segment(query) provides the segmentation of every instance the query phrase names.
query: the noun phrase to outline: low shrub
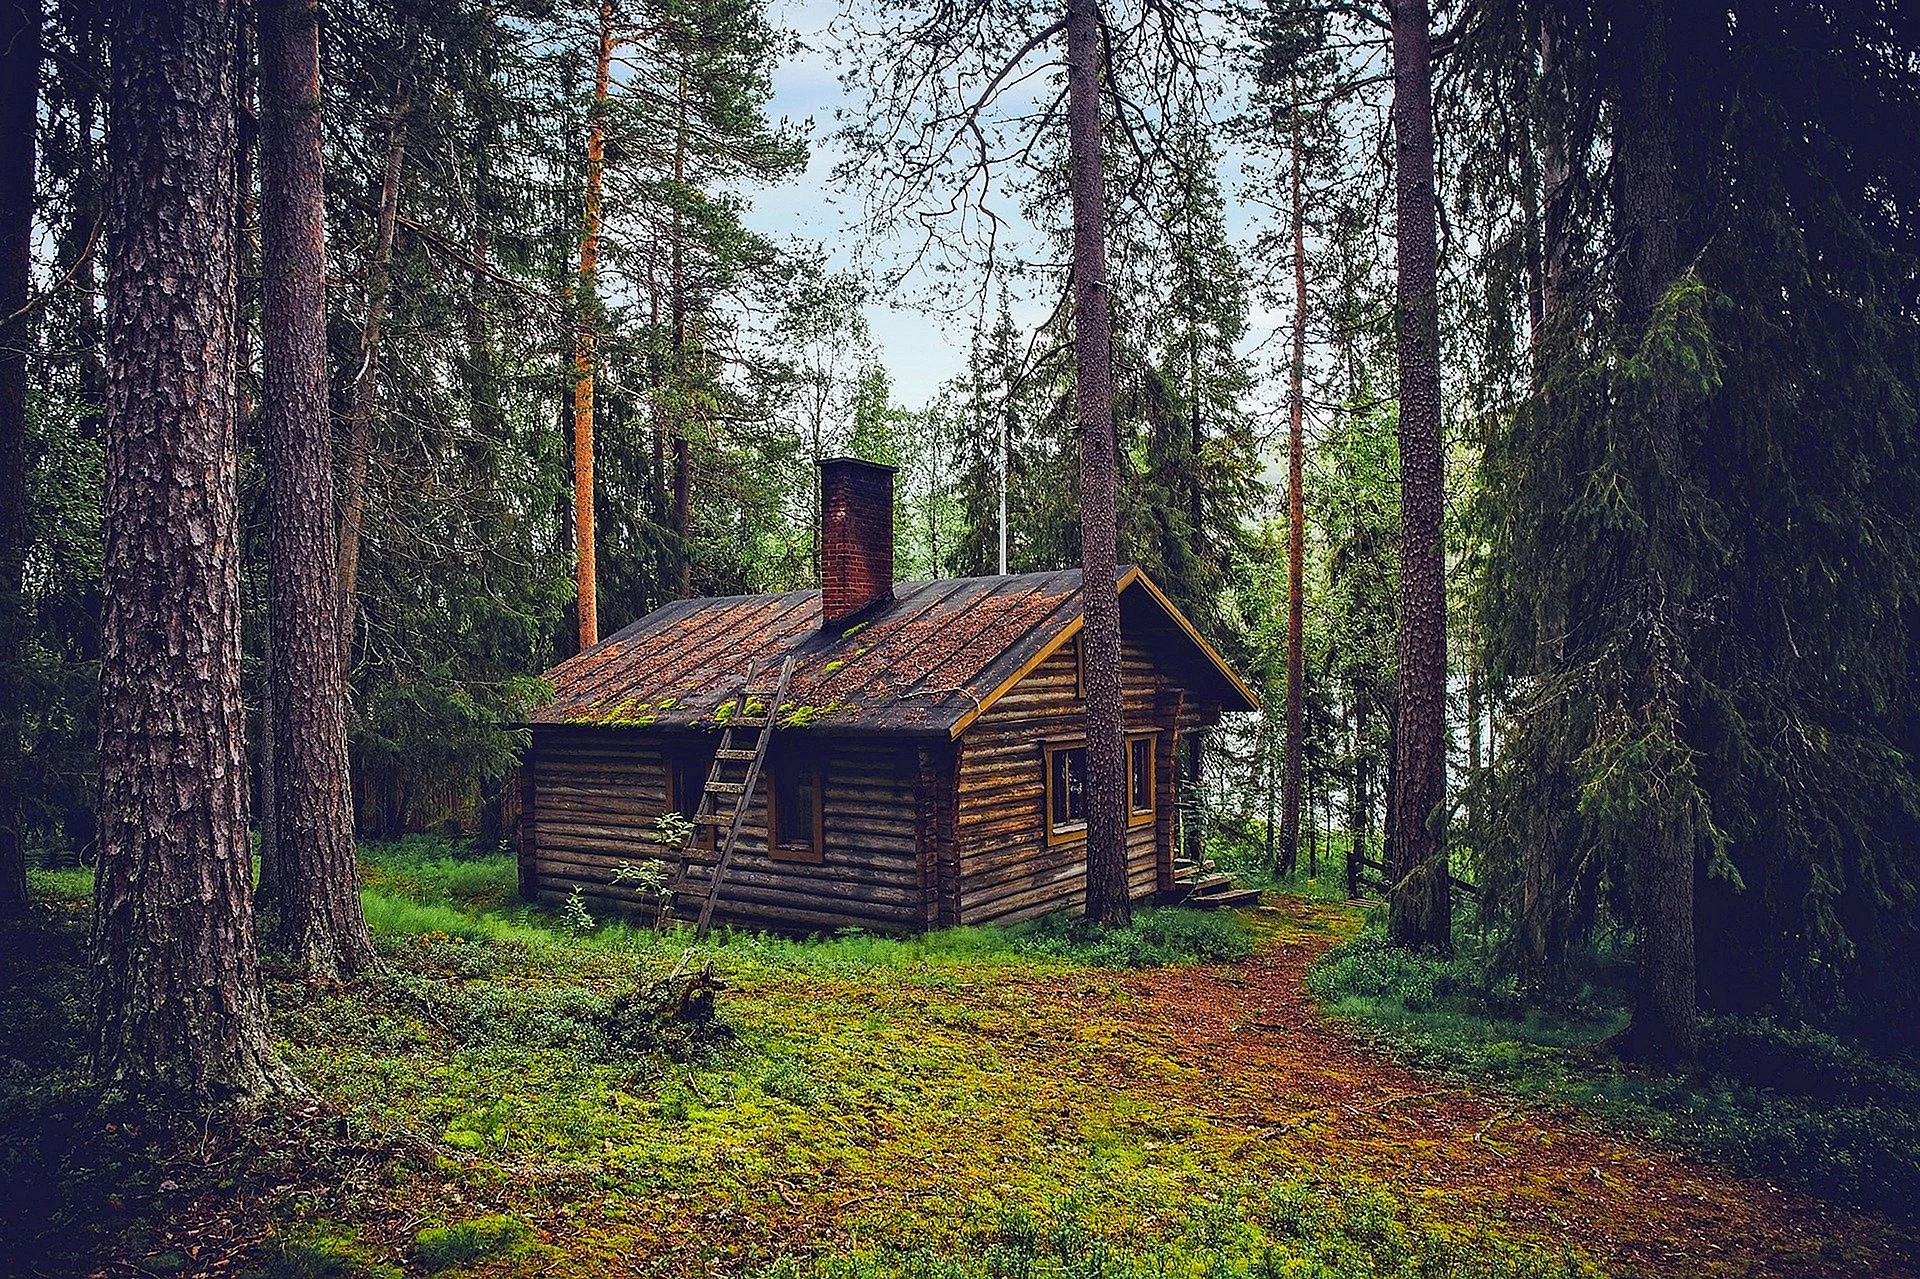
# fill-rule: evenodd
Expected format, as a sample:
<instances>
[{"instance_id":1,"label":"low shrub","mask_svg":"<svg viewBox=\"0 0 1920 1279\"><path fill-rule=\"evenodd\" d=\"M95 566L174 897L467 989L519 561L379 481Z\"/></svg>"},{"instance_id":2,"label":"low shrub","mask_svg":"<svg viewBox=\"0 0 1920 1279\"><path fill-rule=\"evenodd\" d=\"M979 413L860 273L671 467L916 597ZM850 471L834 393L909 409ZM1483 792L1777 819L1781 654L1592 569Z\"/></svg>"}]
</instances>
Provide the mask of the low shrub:
<instances>
[{"instance_id":1,"label":"low shrub","mask_svg":"<svg viewBox=\"0 0 1920 1279\"><path fill-rule=\"evenodd\" d=\"M1374 930L1331 950L1308 971L1307 991L1329 1010L1375 1032L1402 1056L1419 1065L1474 1078L1525 1095L1586 1107L1623 1126L1668 1141L1748 1175L1792 1182L1818 1194L1906 1219L1920 1217L1911 1187L1920 1183L1920 1072L1813 1029L1745 1018L1708 1018L1703 1022L1701 1074L1692 1078L1630 1069L1604 1051L1628 1020L1625 991L1604 984L1587 986L1553 1009L1528 1008L1513 985L1490 978L1480 957L1471 952L1446 960L1393 948Z\"/></svg>"},{"instance_id":2,"label":"low shrub","mask_svg":"<svg viewBox=\"0 0 1920 1279\"><path fill-rule=\"evenodd\" d=\"M1007 929L1008 947L1022 953L1060 958L1097 967L1134 968L1198 962L1223 962L1251 955L1254 941L1237 913L1175 908L1150 908L1136 912L1131 923L1121 927L1109 927L1063 913L1048 916L1024 926Z\"/></svg>"},{"instance_id":3,"label":"low shrub","mask_svg":"<svg viewBox=\"0 0 1920 1279\"><path fill-rule=\"evenodd\" d=\"M1346 1000L1392 1001L1415 1013L1433 1011L1450 1002L1484 1002L1485 988L1484 975L1470 959L1440 959L1390 945L1382 935L1367 932L1330 951L1308 972L1307 989L1317 1000L1334 1005Z\"/></svg>"},{"instance_id":4,"label":"low shrub","mask_svg":"<svg viewBox=\"0 0 1920 1279\"><path fill-rule=\"evenodd\" d=\"M1746 1084L1819 1099L1867 1104L1897 1105L1920 1112L1920 1069L1914 1064L1886 1060L1864 1048L1807 1026L1785 1025L1767 1018L1709 1017L1703 1024L1702 1055L1712 1069Z\"/></svg>"}]
</instances>

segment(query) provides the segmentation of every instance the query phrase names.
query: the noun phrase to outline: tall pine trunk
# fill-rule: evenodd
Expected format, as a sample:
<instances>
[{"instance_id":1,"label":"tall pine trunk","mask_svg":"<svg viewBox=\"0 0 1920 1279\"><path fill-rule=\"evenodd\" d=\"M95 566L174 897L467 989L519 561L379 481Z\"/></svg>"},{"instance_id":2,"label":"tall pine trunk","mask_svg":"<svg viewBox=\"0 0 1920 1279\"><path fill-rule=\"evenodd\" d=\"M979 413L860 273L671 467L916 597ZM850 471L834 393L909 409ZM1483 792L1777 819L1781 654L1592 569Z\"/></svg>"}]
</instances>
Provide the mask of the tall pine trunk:
<instances>
[{"instance_id":1,"label":"tall pine trunk","mask_svg":"<svg viewBox=\"0 0 1920 1279\"><path fill-rule=\"evenodd\" d=\"M1297 869L1301 820L1301 793L1304 729L1304 391L1306 310L1307 302L1303 204L1304 192L1299 121L1294 122L1291 164L1291 216L1293 244L1294 308L1290 370L1288 500L1289 504L1287 650L1284 769L1281 819L1283 831L1282 872L1290 875Z\"/></svg>"},{"instance_id":2,"label":"tall pine trunk","mask_svg":"<svg viewBox=\"0 0 1920 1279\"><path fill-rule=\"evenodd\" d=\"M269 629L276 879L261 896L262 937L308 976L339 979L371 965L374 953L359 898L348 790L344 671L339 659L331 431L326 361L325 260L317 0L263 0L260 11L262 353L269 512Z\"/></svg>"},{"instance_id":3,"label":"tall pine trunk","mask_svg":"<svg viewBox=\"0 0 1920 1279\"><path fill-rule=\"evenodd\" d=\"M27 902L22 784L17 774L25 749L24 698L16 683L20 678L26 626L24 571L28 540L26 458L29 323L36 133L41 36L40 0L7 0L0 4L0 919L24 914Z\"/></svg>"},{"instance_id":4,"label":"tall pine trunk","mask_svg":"<svg viewBox=\"0 0 1920 1279\"><path fill-rule=\"evenodd\" d=\"M107 298L108 413L103 504L104 637L100 700L100 849L93 908L92 1068L99 1083L135 1097L168 1097L194 1105L230 1105L296 1086L272 1049L254 950L240 671L235 373L237 4L230 0L174 0L122 7L113 28Z\"/></svg>"},{"instance_id":5,"label":"tall pine trunk","mask_svg":"<svg viewBox=\"0 0 1920 1279\"><path fill-rule=\"evenodd\" d=\"M1117 578L1117 444L1112 409L1111 336L1105 241L1100 45L1101 14L1097 0L1067 0L1066 21L1074 331L1073 339L1081 482L1080 500L1086 701L1087 916L1106 924L1125 924L1132 917L1125 842L1124 739L1121 679L1122 655Z\"/></svg>"},{"instance_id":6,"label":"tall pine trunk","mask_svg":"<svg viewBox=\"0 0 1920 1279\"><path fill-rule=\"evenodd\" d=\"M594 500L594 390L598 314L597 267L601 221L605 129L613 44L613 0L603 0L600 7L594 97L590 113L581 242L577 283L572 443L578 639L583 650L598 640Z\"/></svg>"},{"instance_id":7,"label":"tall pine trunk","mask_svg":"<svg viewBox=\"0 0 1920 1279\"><path fill-rule=\"evenodd\" d=\"M391 285L391 265L407 144L407 120L412 102L404 71L391 114L388 151L384 168L371 257L367 270L367 298L354 377L348 391L345 419L347 454L344 470L336 577L340 659L343 671L349 670L357 607L357 568L363 529L373 442L374 401L378 391L380 350Z\"/></svg>"},{"instance_id":8,"label":"tall pine trunk","mask_svg":"<svg viewBox=\"0 0 1920 1279\"><path fill-rule=\"evenodd\" d=\"M1614 161L1619 258L1618 327L1620 340L1630 348L1643 338L1664 293L1678 274L1671 68L1668 62L1670 16L1665 0L1639 0L1622 6L1614 21L1619 73ZM1698 1054L1698 1018L1694 942L1694 849L1657 800L1649 804L1635 889L1640 982L1626 1043L1643 1058L1689 1065ZM1676 739L1684 625L1676 550L1681 459L1679 401L1671 387L1657 387L1637 409L1647 488L1643 503L1645 553L1629 689L1633 714L1644 724Z\"/></svg>"},{"instance_id":9,"label":"tall pine trunk","mask_svg":"<svg viewBox=\"0 0 1920 1279\"><path fill-rule=\"evenodd\" d=\"M1451 943L1451 896L1443 834L1431 828L1445 797L1445 585L1440 378L1438 345L1436 199L1431 81L1431 36L1428 0L1391 0L1394 83L1392 114L1395 142L1398 383L1402 553L1395 780L1392 792L1389 936L1396 944L1447 950Z\"/></svg>"}]
</instances>

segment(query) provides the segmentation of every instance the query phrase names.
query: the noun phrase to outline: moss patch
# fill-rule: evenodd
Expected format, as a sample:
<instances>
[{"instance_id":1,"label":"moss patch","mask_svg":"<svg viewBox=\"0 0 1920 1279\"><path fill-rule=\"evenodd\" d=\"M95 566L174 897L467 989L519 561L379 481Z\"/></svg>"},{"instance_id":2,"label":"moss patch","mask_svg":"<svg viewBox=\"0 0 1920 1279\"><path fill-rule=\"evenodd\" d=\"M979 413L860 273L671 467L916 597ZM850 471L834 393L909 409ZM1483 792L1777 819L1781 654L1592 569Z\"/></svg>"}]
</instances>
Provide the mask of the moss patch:
<instances>
[{"instance_id":1,"label":"moss patch","mask_svg":"<svg viewBox=\"0 0 1920 1279\"><path fill-rule=\"evenodd\" d=\"M70 1241L67 1270L91 1271L197 1247L200 1265L290 1275L425 1273L850 1276L1507 1275L1892 1272L1898 1241L1869 1221L1810 1211L1790 1199L1407 1068L1316 1018L1300 980L1312 960L1359 925L1352 911L1285 900L1248 915L1144 912L1133 930L1098 930L1064 919L895 940L852 933L810 941L725 933L694 949L688 936L607 924L571 938L543 913L495 896L512 860L489 869L420 847L373 851L365 868L384 971L345 988L272 987L279 1050L316 1094L310 1133L243 1156L190 1139L177 1166L130 1171L25 1149L35 1112L15 1100L0 1131L0 1173L59 1166L70 1206L41 1206L32 1229ZM719 1007L730 1034L674 1037L627 1015L632 994L675 966L709 964L727 988ZM84 964L45 940L14 953L69 956L34 968L32 1001L84 987ZM35 1029L58 1042L81 1014L41 1012ZM19 1096L46 1096L48 1078L7 1077ZM31 1001L16 991L0 1013L24 1013ZM1653 1203L1687 1202L1684 1216L1649 1211ZM121 1208L81 1192L107 1186Z\"/></svg>"}]
</instances>

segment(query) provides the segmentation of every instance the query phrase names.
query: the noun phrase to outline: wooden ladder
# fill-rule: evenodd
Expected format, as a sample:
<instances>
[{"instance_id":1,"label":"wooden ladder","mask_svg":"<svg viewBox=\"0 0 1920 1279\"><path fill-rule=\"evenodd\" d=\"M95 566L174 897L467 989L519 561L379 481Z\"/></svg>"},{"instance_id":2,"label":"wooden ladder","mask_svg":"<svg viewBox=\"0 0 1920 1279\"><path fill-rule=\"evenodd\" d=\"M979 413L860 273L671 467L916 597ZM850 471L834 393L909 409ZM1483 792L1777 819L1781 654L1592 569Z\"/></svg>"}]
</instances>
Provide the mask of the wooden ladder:
<instances>
[{"instance_id":1,"label":"wooden ladder","mask_svg":"<svg viewBox=\"0 0 1920 1279\"><path fill-rule=\"evenodd\" d=\"M755 667L749 666L745 679L736 689L690 829L681 846L678 871L668 892L662 897L661 913L671 912L681 895L698 891L693 885L693 869L704 864L709 870L697 924L695 941L705 940L713 912L770 745L772 735L797 659L789 655L782 663L775 687L761 714L750 713L754 691ZM701 833L708 828L723 831L710 862L700 855ZM733 744L736 729L758 729L752 750L738 748Z\"/></svg>"}]
</instances>

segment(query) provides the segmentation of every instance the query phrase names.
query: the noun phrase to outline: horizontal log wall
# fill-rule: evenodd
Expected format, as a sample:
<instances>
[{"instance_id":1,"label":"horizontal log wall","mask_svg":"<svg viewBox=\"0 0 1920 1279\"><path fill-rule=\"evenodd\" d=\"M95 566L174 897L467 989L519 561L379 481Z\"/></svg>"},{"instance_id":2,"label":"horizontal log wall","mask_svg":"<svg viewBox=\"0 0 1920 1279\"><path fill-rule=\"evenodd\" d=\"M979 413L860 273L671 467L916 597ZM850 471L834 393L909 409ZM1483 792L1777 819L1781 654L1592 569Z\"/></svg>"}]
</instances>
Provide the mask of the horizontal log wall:
<instances>
[{"instance_id":1,"label":"horizontal log wall","mask_svg":"<svg viewBox=\"0 0 1920 1279\"><path fill-rule=\"evenodd\" d=\"M824 761L824 862L816 864L774 860L766 855L766 779L757 787L714 913L716 921L742 927L803 933L849 927L894 933L917 932L927 924L918 842L916 792L920 761L911 743L809 742L809 758ZM652 838L654 822L667 805L665 758L660 741L632 730L540 728L528 756L522 851L537 900L556 902L578 888L595 913L641 911L640 895L611 881L617 864L662 855Z\"/></svg>"},{"instance_id":2,"label":"horizontal log wall","mask_svg":"<svg viewBox=\"0 0 1920 1279\"><path fill-rule=\"evenodd\" d=\"M959 871L959 920L967 924L1018 920L1060 909L1084 909L1086 869L1085 838L1049 846L1046 836L1043 743L1084 737L1084 701L1077 695L1074 648L1070 643L1039 665L962 733L954 831ZM1123 690L1125 725L1129 732L1155 729L1165 679L1136 645L1124 645ZM1128 828L1129 886L1135 900L1150 896L1171 873L1171 853L1162 821ZM1171 749L1165 734L1155 741L1158 753Z\"/></svg>"}]
</instances>

